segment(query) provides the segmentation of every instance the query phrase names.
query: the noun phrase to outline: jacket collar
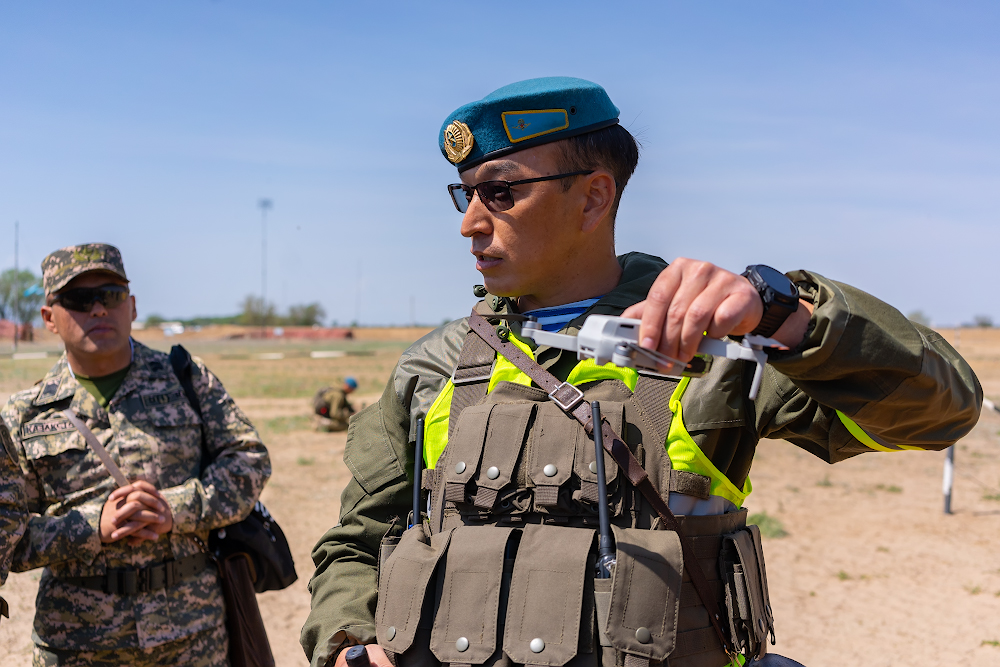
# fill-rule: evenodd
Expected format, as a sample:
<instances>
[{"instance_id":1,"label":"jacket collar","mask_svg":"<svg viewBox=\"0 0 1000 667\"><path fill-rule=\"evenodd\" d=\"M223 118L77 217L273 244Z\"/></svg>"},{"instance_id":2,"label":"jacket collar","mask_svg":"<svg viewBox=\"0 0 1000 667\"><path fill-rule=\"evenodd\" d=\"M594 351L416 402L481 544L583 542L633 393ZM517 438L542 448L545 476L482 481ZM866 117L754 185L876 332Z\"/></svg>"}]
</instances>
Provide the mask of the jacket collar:
<instances>
[{"instance_id":1,"label":"jacket collar","mask_svg":"<svg viewBox=\"0 0 1000 667\"><path fill-rule=\"evenodd\" d=\"M63 400L74 395L77 388L81 387L71 372L65 351L57 362L49 371L39 384L39 389L32 403L37 406L42 406Z\"/></svg>"},{"instance_id":2,"label":"jacket collar","mask_svg":"<svg viewBox=\"0 0 1000 667\"><path fill-rule=\"evenodd\" d=\"M617 257L623 271L618 285L582 314L570 322L562 333L577 334L588 316L592 314L619 315L628 307L645 299L652 285L662 270L668 266L667 262L656 256L638 252L632 252ZM497 315L517 313L514 299L497 297L488 294L485 299L486 304L496 303L499 308ZM521 340L521 322L505 322L511 330ZM547 350L548 346L537 346L528 339L527 343L539 354ZM483 312L491 314L491 308L484 308Z\"/></svg>"},{"instance_id":3,"label":"jacket collar","mask_svg":"<svg viewBox=\"0 0 1000 667\"><path fill-rule=\"evenodd\" d=\"M96 401L82 386L71 371L65 351L60 358L39 384L40 388L32 403L37 406L44 406L74 397L71 408L79 414L87 416L98 416L94 413L101 410ZM165 369L164 365L155 352L138 341L133 341L132 361L130 368L119 389L115 394L112 403L116 403L127 398L131 393L137 393L146 382L155 377L161 376Z\"/></svg>"}]
</instances>

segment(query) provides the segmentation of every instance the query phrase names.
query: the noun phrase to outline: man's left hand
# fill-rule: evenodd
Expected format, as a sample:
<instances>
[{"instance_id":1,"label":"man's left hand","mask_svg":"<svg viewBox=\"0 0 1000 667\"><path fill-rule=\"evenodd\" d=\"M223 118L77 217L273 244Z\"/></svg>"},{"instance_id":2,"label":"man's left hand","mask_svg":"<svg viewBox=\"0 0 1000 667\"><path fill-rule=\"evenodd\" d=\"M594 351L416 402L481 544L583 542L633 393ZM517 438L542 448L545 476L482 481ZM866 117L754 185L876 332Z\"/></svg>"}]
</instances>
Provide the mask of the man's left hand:
<instances>
[{"instance_id":1,"label":"man's left hand","mask_svg":"<svg viewBox=\"0 0 1000 667\"><path fill-rule=\"evenodd\" d=\"M154 540L171 531L173 526L172 512L167 502L156 487L144 480L138 480L131 483L132 490L126 498L126 502L139 502L146 508L143 512L145 518L151 519L146 526L146 531L150 531L156 535L152 538L144 535L134 534L127 537L127 543L131 546L136 546L146 540Z\"/></svg>"},{"instance_id":2,"label":"man's left hand","mask_svg":"<svg viewBox=\"0 0 1000 667\"><path fill-rule=\"evenodd\" d=\"M749 333L758 325L763 315L763 304L756 290L746 278L704 261L678 258L659 274L645 300L624 310L623 317L641 318L639 340L642 347L658 351L667 356L687 362L694 356L704 335L715 338ZM798 345L804 337L813 306L801 300L799 310L789 318L772 338L790 347ZM668 367L664 372L680 372L680 368Z\"/></svg>"}]
</instances>

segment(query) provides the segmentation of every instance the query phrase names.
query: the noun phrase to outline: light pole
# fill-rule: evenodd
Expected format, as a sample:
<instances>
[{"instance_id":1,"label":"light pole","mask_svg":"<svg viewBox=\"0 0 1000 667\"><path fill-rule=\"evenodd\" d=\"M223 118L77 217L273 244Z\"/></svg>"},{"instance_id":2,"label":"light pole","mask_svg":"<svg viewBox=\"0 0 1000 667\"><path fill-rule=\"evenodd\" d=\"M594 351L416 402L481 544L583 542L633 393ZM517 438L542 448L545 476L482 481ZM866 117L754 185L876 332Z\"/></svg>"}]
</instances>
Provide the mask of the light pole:
<instances>
[{"instance_id":1,"label":"light pole","mask_svg":"<svg viewBox=\"0 0 1000 667\"><path fill-rule=\"evenodd\" d=\"M260 319L261 317L261 339L266 338L266 276L267 244L266 223L268 211L273 208L273 203L271 199L267 198L262 198L257 202L261 212L262 236L261 284Z\"/></svg>"},{"instance_id":2,"label":"light pole","mask_svg":"<svg viewBox=\"0 0 1000 667\"><path fill-rule=\"evenodd\" d=\"M19 247L19 221L15 221L14 248L15 261L14 282L14 310L12 320L14 323L14 337L13 344L14 350L16 353L18 348L19 330L18 322L20 311L20 297L21 289L19 279L19 257L18 253Z\"/></svg>"}]
</instances>

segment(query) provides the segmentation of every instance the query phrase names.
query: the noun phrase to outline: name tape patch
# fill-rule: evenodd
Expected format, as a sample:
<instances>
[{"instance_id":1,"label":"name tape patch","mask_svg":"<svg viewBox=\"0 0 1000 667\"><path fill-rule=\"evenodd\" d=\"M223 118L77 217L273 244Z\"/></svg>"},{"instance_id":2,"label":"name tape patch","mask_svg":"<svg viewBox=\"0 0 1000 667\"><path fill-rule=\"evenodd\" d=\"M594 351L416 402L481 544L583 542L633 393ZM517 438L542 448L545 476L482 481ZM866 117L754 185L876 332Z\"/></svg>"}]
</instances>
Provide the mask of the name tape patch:
<instances>
[{"instance_id":1,"label":"name tape patch","mask_svg":"<svg viewBox=\"0 0 1000 667\"><path fill-rule=\"evenodd\" d=\"M157 394L141 395L140 397L145 408L162 406L186 400L182 388L177 388L166 392Z\"/></svg>"},{"instance_id":2,"label":"name tape patch","mask_svg":"<svg viewBox=\"0 0 1000 667\"><path fill-rule=\"evenodd\" d=\"M61 420L55 420L35 422L30 422L21 426L20 431L20 436L22 440L76 430L72 423L67 420L63 419Z\"/></svg>"}]
</instances>

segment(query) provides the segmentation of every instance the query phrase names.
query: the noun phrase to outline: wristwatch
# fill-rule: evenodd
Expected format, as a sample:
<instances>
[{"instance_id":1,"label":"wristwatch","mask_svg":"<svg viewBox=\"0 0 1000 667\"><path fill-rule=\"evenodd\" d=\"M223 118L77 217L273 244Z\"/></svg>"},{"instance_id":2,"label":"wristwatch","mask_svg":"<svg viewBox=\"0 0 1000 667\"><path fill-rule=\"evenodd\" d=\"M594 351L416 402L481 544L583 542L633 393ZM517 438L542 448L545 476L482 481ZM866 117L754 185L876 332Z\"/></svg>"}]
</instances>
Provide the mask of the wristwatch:
<instances>
[{"instance_id":1,"label":"wristwatch","mask_svg":"<svg viewBox=\"0 0 1000 667\"><path fill-rule=\"evenodd\" d=\"M751 333L755 335L770 337L777 331L789 316L796 312L799 306L798 290L792 281L788 277L771 267L764 265L750 265L742 274L756 289L763 303L764 312L759 324Z\"/></svg>"}]
</instances>

